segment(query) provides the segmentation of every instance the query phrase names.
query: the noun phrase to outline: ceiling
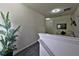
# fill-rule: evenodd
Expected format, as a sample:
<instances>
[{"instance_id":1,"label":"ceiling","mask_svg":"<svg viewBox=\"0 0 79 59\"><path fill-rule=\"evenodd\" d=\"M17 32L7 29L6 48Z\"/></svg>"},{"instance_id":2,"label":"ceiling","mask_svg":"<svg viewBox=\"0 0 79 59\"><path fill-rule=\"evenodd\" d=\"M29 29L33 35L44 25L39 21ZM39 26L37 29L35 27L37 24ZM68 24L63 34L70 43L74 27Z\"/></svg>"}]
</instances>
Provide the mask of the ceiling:
<instances>
[{"instance_id":1,"label":"ceiling","mask_svg":"<svg viewBox=\"0 0 79 59\"><path fill-rule=\"evenodd\" d=\"M32 9L33 10L37 11L38 12L46 17L55 17L63 15L72 15L75 11L79 5L78 3L25 3L22 5L24 5ZM57 14L53 13L50 13L51 10L57 8L62 8L60 9L67 8L68 7L72 7L71 10L61 13L55 13Z\"/></svg>"}]
</instances>

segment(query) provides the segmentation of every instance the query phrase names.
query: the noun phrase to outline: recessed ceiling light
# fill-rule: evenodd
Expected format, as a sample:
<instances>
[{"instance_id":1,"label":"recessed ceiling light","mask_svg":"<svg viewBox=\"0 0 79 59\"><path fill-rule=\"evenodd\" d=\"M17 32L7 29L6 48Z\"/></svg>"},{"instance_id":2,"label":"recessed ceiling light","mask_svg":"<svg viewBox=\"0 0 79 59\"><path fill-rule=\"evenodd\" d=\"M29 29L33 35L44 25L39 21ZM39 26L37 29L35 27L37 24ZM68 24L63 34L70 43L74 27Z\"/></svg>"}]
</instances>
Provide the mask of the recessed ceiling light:
<instances>
[{"instance_id":1,"label":"recessed ceiling light","mask_svg":"<svg viewBox=\"0 0 79 59\"><path fill-rule=\"evenodd\" d=\"M60 9L56 8L58 9L54 9L50 12L54 13L57 13L61 11L61 9Z\"/></svg>"},{"instance_id":2,"label":"recessed ceiling light","mask_svg":"<svg viewBox=\"0 0 79 59\"><path fill-rule=\"evenodd\" d=\"M46 20L50 20L50 18L46 18Z\"/></svg>"}]
</instances>

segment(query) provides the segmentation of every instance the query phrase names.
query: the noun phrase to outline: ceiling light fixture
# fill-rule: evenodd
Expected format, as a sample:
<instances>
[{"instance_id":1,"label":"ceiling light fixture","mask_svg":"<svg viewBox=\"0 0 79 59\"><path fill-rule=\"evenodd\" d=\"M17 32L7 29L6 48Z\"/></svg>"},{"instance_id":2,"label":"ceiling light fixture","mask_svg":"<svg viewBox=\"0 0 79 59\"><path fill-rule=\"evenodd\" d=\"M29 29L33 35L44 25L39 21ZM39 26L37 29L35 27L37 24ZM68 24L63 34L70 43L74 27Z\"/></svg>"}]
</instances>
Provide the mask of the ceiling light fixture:
<instances>
[{"instance_id":1,"label":"ceiling light fixture","mask_svg":"<svg viewBox=\"0 0 79 59\"><path fill-rule=\"evenodd\" d=\"M54 9L50 12L54 13L57 13L61 11L61 9L60 9L56 8L58 9Z\"/></svg>"},{"instance_id":2,"label":"ceiling light fixture","mask_svg":"<svg viewBox=\"0 0 79 59\"><path fill-rule=\"evenodd\" d=\"M52 18L46 18L47 22L48 21Z\"/></svg>"}]
</instances>

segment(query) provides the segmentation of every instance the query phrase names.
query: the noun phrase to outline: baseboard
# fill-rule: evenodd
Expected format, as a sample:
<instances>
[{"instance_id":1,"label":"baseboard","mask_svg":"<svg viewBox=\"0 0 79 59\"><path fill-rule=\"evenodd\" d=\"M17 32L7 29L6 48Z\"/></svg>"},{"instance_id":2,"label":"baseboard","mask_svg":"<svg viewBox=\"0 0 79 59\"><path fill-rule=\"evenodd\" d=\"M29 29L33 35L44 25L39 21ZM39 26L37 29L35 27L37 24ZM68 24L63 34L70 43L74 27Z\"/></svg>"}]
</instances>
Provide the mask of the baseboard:
<instances>
[{"instance_id":1,"label":"baseboard","mask_svg":"<svg viewBox=\"0 0 79 59\"><path fill-rule=\"evenodd\" d=\"M36 43L38 41L35 41L25 47L13 53L14 56L18 54L18 53L22 51L28 47Z\"/></svg>"}]
</instances>

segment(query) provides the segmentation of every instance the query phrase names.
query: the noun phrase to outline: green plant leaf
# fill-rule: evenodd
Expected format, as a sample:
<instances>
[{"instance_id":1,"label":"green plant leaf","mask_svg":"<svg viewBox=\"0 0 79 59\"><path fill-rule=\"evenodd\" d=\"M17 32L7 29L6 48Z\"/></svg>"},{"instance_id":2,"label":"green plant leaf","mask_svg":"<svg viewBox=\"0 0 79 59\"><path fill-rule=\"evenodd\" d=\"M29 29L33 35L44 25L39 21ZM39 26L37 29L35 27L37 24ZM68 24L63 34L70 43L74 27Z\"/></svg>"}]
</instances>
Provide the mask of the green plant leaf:
<instances>
[{"instance_id":1,"label":"green plant leaf","mask_svg":"<svg viewBox=\"0 0 79 59\"><path fill-rule=\"evenodd\" d=\"M13 33L14 34L19 30L20 26L18 26Z\"/></svg>"},{"instance_id":2,"label":"green plant leaf","mask_svg":"<svg viewBox=\"0 0 79 59\"><path fill-rule=\"evenodd\" d=\"M13 32L16 30L13 29L9 29L8 34L11 38L13 36Z\"/></svg>"},{"instance_id":3,"label":"green plant leaf","mask_svg":"<svg viewBox=\"0 0 79 59\"><path fill-rule=\"evenodd\" d=\"M7 27L7 22L5 18L5 14L4 16L3 12L1 12L1 15L3 19L6 29ZM7 16L6 15L6 17L7 17Z\"/></svg>"},{"instance_id":4,"label":"green plant leaf","mask_svg":"<svg viewBox=\"0 0 79 59\"><path fill-rule=\"evenodd\" d=\"M4 21L5 19L3 12L1 12L1 15L3 19Z\"/></svg>"},{"instance_id":5,"label":"green plant leaf","mask_svg":"<svg viewBox=\"0 0 79 59\"><path fill-rule=\"evenodd\" d=\"M0 40L3 46L5 46L5 42L3 38L3 36L1 36L1 39L3 40Z\"/></svg>"},{"instance_id":6,"label":"green plant leaf","mask_svg":"<svg viewBox=\"0 0 79 59\"><path fill-rule=\"evenodd\" d=\"M2 27L6 29L5 25L0 24L0 27Z\"/></svg>"},{"instance_id":7,"label":"green plant leaf","mask_svg":"<svg viewBox=\"0 0 79 59\"><path fill-rule=\"evenodd\" d=\"M18 37L18 35L15 35L13 36L8 40L13 42L16 41L16 37Z\"/></svg>"},{"instance_id":8,"label":"green plant leaf","mask_svg":"<svg viewBox=\"0 0 79 59\"><path fill-rule=\"evenodd\" d=\"M9 12L7 12L6 18L6 22L10 21L9 20Z\"/></svg>"},{"instance_id":9,"label":"green plant leaf","mask_svg":"<svg viewBox=\"0 0 79 59\"><path fill-rule=\"evenodd\" d=\"M12 27L11 26L11 22L8 22L8 28Z\"/></svg>"},{"instance_id":10,"label":"green plant leaf","mask_svg":"<svg viewBox=\"0 0 79 59\"><path fill-rule=\"evenodd\" d=\"M12 46L10 46L14 43L10 42L8 45L8 47L12 49Z\"/></svg>"},{"instance_id":11,"label":"green plant leaf","mask_svg":"<svg viewBox=\"0 0 79 59\"><path fill-rule=\"evenodd\" d=\"M8 22L8 24L7 22L5 26L6 30L9 30L11 26L11 22Z\"/></svg>"},{"instance_id":12,"label":"green plant leaf","mask_svg":"<svg viewBox=\"0 0 79 59\"><path fill-rule=\"evenodd\" d=\"M15 35L11 37L11 39L13 42L16 41L16 37L18 37L18 35Z\"/></svg>"},{"instance_id":13,"label":"green plant leaf","mask_svg":"<svg viewBox=\"0 0 79 59\"><path fill-rule=\"evenodd\" d=\"M3 30L0 30L0 34L6 35L5 34L7 33Z\"/></svg>"},{"instance_id":14,"label":"green plant leaf","mask_svg":"<svg viewBox=\"0 0 79 59\"><path fill-rule=\"evenodd\" d=\"M5 14L4 16L3 12L1 12L1 15L3 19L5 26L7 24L5 18Z\"/></svg>"},{"instance_id":15,"label":"green plant leaf","mask_svg":"<svg viewBox=\"0 0 79 59\"><path fill-rule=\"evenodd\" d=\"M6 47L7 46L8 40L6 38L5 43Z\"/></svg>"}]
</instances>

